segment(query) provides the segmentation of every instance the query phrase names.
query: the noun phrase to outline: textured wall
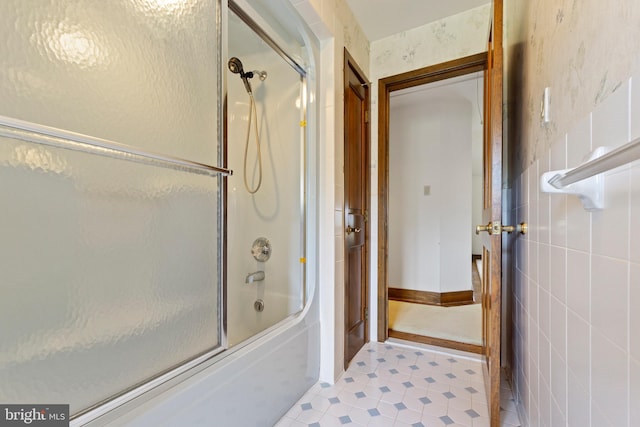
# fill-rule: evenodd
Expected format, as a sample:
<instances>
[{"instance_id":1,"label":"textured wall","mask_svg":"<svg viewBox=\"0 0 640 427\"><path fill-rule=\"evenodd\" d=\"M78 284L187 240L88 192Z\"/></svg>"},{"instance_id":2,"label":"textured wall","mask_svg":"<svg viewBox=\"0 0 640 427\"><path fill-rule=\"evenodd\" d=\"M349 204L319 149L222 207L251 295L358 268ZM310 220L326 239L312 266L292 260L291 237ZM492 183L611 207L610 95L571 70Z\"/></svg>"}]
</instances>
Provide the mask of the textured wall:
<instances>
[{"instance_id":1,"label":"textured wall","mask_svg":"<svg viewBox=\"0 0 640 427\"><path fill-rule=\"evenodd\" d=\"M513 152L514 166L521 172L550 147L552 142L559 138L624 82L636 70L640 69L640 59L638 41L640 37L640 3L632 0L601 1L597 0L543 0L539 1L507 0L505 8L507 30L506 57L508 91L514 94L508 98L511 139L515 145ZM551 87L551 123L543 125L540 120L540 106L544 87Z\"/></svg>"},{"instance_id":2,"label":"textured wall","mask_svg":"<svg viewBox=\"0 0 640 427\"><path fill-rule=\"evenodd\" d=\"M489 3L483 6L449 17L373 42L371 46L371 69L376 78L381 78L413 70L485 51L487 44L489 29L489 16L492 8Z\"/></svg>"}]
</instances>

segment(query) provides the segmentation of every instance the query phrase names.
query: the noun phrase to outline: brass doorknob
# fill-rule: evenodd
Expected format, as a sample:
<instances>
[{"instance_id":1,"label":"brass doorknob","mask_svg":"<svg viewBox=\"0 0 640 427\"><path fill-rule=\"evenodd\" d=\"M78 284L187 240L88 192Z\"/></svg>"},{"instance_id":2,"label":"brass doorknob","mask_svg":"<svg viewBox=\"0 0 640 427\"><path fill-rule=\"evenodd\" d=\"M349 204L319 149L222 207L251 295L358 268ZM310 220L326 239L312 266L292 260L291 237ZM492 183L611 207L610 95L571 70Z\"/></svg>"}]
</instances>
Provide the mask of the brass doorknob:
<instances>
[{"instance_id":1,"label":"brass doorknob","mask_svg":"<svg viewBox=\"0 0 640 427\"><path fill-rule=\"evenodd\" d=\"M485 231L492 235L497 235L503 232L509 233L516 232L523 234L526 234L528 230L528 226L527 223L523 222L515 226L503 225L499 222L491 222L486 225L480 225L476 226L476 234L480 234L480 232Z\"/></svg>"},{"instance_id":2,"label":"brass doorknob","mask_svg":"<svg viewBox=\"0 0 640 427\"><path fill-rule=\"evenodd\" d=\"M521 234L526 234L528 230L528 224L524 222L521 223L515 226L507 226L509 225L502 226L502 231L505 232L509 233L509 234L515 231Z\"/></svg>"},{"instance_id":3,"label":"brass doorknob","mask_svg":"<svg viewBox=\"0 0 640 427\"><path fill-rule=\"evenodd\" d=\"M362 230L359 228L354 228L350 226L347 226L346 231L347 234L354 233L358 233Z\"/></svg>"},{"instance_id":4,"label":"brass doorknob","mask_svg":"<svg viewBox=\"0 0 640 427\"><path fill-rule=\"evenodd\" d=\"M492 224L490 221L487 225L477 225L476 228L476 234L479 235L481 231L482 232L485 231L491 234Z\"/></svg>"}]
</instances>

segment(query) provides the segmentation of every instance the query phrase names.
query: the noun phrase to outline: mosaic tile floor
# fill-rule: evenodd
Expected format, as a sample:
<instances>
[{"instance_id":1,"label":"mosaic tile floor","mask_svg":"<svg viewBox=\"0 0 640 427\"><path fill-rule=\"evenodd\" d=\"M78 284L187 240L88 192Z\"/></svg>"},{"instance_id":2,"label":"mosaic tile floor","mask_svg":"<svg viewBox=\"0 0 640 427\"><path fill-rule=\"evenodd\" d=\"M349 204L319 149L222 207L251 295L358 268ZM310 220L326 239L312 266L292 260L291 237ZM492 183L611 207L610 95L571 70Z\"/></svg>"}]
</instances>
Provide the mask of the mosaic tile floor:
<instances>
[{"instance_id":1,"label":"mosaic tile floor","mask_svg":"<svg viewBox=\"0 0 640 427\"><path fill-rule=\"evenodd\" d=\"M479 359L427 348L373 342L364 346L354 359L349 368L334 385L318 382L302 397L276 425L276 427L314 427L353 426L410 427L461 426L470 427L489 426L488 412L484 388L481 363ZM504 383L501 392L502 423L504 427L520 426L510 389Z\"/></svg>"}]
</instances>

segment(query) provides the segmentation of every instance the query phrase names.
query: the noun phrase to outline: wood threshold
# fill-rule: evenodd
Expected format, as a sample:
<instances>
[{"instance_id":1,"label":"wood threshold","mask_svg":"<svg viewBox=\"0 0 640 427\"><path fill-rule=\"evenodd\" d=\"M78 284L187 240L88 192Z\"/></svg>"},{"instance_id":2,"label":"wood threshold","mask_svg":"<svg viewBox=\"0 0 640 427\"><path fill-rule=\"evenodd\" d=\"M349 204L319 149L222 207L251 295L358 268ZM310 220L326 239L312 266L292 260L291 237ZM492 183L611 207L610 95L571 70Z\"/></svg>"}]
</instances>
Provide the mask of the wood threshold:
<instances>
[{"instance_id":1,"label":"wood threshold","mask_svg":"<svg viewBox=\"0 0 640 427\"><path fill-rule=\"evenodd\" d=\"M440 338L425 336L388 329L388 336L391 337L419 343L431 345L479 354L483 354L483 347L480 345L466 343Z\"/></svg>"},{"instance_id":2,"label":"wood threshold","mask_svg":"<svg viewBox=\"0 0 640 427\"><path fill-rule=\"evenodd\" d=\"M474 290L467 290L441 293L435 292L395 288L390 287L388 290L388 299L392 300L419 304L448 307L453 306L468 305L474 303Z\"/></svg>"}]
</instances>

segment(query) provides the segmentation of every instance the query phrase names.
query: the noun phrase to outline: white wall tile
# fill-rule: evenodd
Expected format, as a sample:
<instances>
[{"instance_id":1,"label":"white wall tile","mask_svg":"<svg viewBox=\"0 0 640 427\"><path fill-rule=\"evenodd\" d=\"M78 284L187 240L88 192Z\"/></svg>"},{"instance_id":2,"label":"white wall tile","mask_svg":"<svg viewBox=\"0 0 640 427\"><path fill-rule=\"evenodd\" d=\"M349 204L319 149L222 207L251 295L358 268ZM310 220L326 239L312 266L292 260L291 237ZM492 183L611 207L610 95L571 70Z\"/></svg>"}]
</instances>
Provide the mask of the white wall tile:
<instances>
[{"instance_id":1,"label":"white wall tile","mask_svg":"<svg viewBox=\"0 0 640 427\"><path fill-rule=\"evenodd\" d=\"M590 298L590 257L588 253L569 250L567 252L567 307L585 320L589 322Z\"/></svg>"},{"instance_id":2,"label":"white wall tile","mask_svg":"<svg viewBox=\"0 0 640 427\"><path fill-rule=\"evenodd\" d=\"M550 194L550 213L549 217L550 225L550 244L565 247L566 245L567 223L567 196L563 194ZM566 138L563 138L551 147L550 156L550 170L561 170L566 169Z\"/></svg>"},{"instance_id":3,"label":"white wall tile","mask_svg":"<svg viewBox=\"0 0 640 427\"><path fill-rule=\"evenodd\" d=\"M539 287L539 302L538 306L539 320L539 326L541 334L545 336L549 340L551 327L550 320L550 295L547 290ZM542 365L542 361L540 364Z\"/></svg>"},{"instance_id":4,"label":"white wall tile","mask_svg":"<svg viewBox=\"0 0 640 427\"><path fill-rule=\"evenodd\" d=\"M567 168L567 137L568 136L564 135L552 144L550 148L549 155L549 166L550 170L559 170Z\"/></svg>"},{"instance_id":5,"label":"white wall tile","mask_svg":"<svg viewBox=\"0 0 640 427\"><path fill-rule=\"evenodd\" d=\"M640 426L640 404L637 403L640 402L640 361L631 359L630 364L630 391L629 389L630 413L629 426Z\"/></svg>"},{"instance_id":6,"label":"white wall tile","mask_svg":"<svg viewBox=\"0 0 640 427\"><path fill-rule=\"evenodd\" d=\"M566 235L568 248L584 251L590 251L591 239L591 212L585 210L583 205L579 198L574 196L569 196L567 199L566 211L567 217L567 224Z\"/></svg>"},{"instance_id":7,"label":"white wall tile","mask_svg":"<svg viewBox=\"0 0 640 427\"><path fill-rule=\"evenodd\" d=\"M527 236L530 241L539 242L538 234L539 235L539 178L539 162L536 160L528 170L528 187L529 209L527 219L529 227ZM537 274L531 277L537 281ZM537 263L533 272L537 273Z\"/></svg>"},{"instance_id":8,"label":"white wall tile","mask_svg":"<svg viewBox=\"0 0 640 427\"><path fill-rule=\"evenodd\" d=\"M540 387L540 400L539 405L540 423L540 427L551 427L551 393L548 385L541 382Z\"/></svg>"},{"instance_id":9,"label":"white wall tile","mask_svg":"<svg viewBox=\"0 0 640 427\"><path fill-rule=\"evenodd\" d=\"M570 374L574 376L577 383L585 389L589 389L590 379L590 328L587 322L570 311L567 313L567 361Z\"/></svg>"},{"instance_id":10,"label":"white wall tile","mask_svg":"<svg viewBox=\"0 0 640 427\"><path fill-rule=\"evenodd\" d=\"M627 388L628 366L626 353L609 340L601 333L592 328L591 348L592 360L592 398L593 402L592 409L592 417L594 416L594 409L596 405L613 426L627 426L628 394ZM596 418L592 419L592 426L599 426L602 424L594 424Z\"/></svg>"},{"instance_id":11,"label":"white wall tile","mask_svg":"<svg viewBox=\"0 0 640 427\"><path fill-rule=\"evenodd\" d=\"M539 357L538 355L539 362L540 378L541 382L546 384L549 388L551 383L551 346L549 341L547 337L541 334L540 333L539 342Z\"/></svg>"},{"instance_id":12,"label":"white wall tile","mask_svg":"<svg viewBox=\"0 0 640 427\"><path fill-rule=\"evenodd\" d=\"M562 426L566 425L566 384L564 390L560 389L556 390L555 395L553 390L553 386L552 384L551 401L551 426ZM558 402L556 397L558 397L564 402ZM563 372L557 371L557 375L562 375ZM558 369L562 370L562 365ZM562 384L558 384L559 388Z\"/></svg>"},{"instance_id":13,"label":"white wall tile","mask_svg":"<svg viewBox=\"0 0 640 427\"><path fill-rule=\"evenodd\" d=\"M550 258L551 248L549 245L540 243L538 247L538 260L539 268L538 281L541 288L550 291Z\"/></svg>"},{"instance_id":14,"label":"white wall tile","mask_svg":"<svg viewBox=\"0 0 640 427\"><path fill-rule=\"evenodd\" d=\"M527 197L525 192L524 195L522 189L521 185L522 175L520 175L515 178L513 186L515 190L514 193L515 193L514 198L514 205L512 205L516 208L519 207L523 204L522 199Z\"/></svg>"},{"instance_id":15,"label":"white wall tile","mask_svg":"<svg viewBox=\"0 0 640 427\"><path fill-rule=\"evenodd\" d=\"M557 298L563 303L566 302L566 249L563 247L551 246L550 251L550 263L549 289L551 294Z\"/></svg>"},{"instance_id":16,"label":"white wall tile","mask_svg":"<svg viewBox=\"0 0 640 427\"><path fill-rule=\"evenodd\" d=\"M630 214L629 236L640 236L640 165L636 165L630 170ZM631 238L629 247L630 252L629 259L633 262L640 263L640 239L636 238ZM640 88L640 78L638 78L637 84ZM640 118L637 119L640 123ZM640 116L640 111L638 113Z\"/></svg>"},{"instance_id":17,"label":"white wall tile","mask_svg":"<svg viewBox=\"0 0 640 427\"><path fill-rule=\"evenodd\" d=\"M592 143L594 148L601 146L618 147L627 143L629 135L629 96L630 86L628 80L623 83L601 103L594 109L592 117Z\"/></svg>"},{"instance_id":18,"label":"white wall tile","mask_svg":"<svg viewBox=\"0 0 640 427\"><path fill-rule=\"evenodd\" d=\"M636 73L631 79L630 83L631 87L630 98L630 140L632 140L640 137L640 73Z\"/></svg>"},{"instance_id":19,"label":"white wall tile","mask_svg":"<svg viewBox=\"0 0 640 427\"><path fill-rule=\"evenodd\" d=\"M640 264L630 264L629 305L629 336L630 348L629 347L630 355L640 362L640 278Z\"/></svg>"},{"instance_id":20,"label":"white wall tile","mask_svg":"<svg viewBox=\"0 0 640 427\"><path fill-rule=\"evenodd\" d=\"M579 250L586 251L590 251L590 213L584 209L582 204L577 197L567 197L567 247ZM585 119L581 120L567 135L567 168L573 168L582 164L591 150L591 115L588 115Z\"/></svg>"},{"instance_id":21,"label":"white wall tile","mask_svg":"<svg viewBox=\"0 0 640 427\"><path fill-rule=\"evenodd\" d=\"M566 359L566 343L567 339L566 330L566 305L553 296L551 297L550 314L550 322L552 326L550 333L550 342L553 349L564 359Z\"/></svg>"},{"instance_id":22,"label":"white wall tile","mask_svg":"<svg viewBox=\"0 0 640 427\"><path fill-rule=\"evenodd\" d=\"M593 253L621 259L628 259L629 250L629 174L628 168L611 174L607 174L605 178L605 209L592 213L592 247Z\"/></svg>"},{"instance_id":23,"label":"white wall tile","mask_svg":"<svg viewBox=\"0 0 640 427\"><path fill-rule=\"evenodd\" d=\"M567 412L568 426L589 426L590 414L590 398L587 385L587 388L580 383L571 371L569 371L568 378Z\"/></svg>"},{"instance_id":24,"label":"white wall tile","mask_svg":"<svg viewBox=\"0 0 640 427\"><path fill-rule=\"evenodd\" d=\"M592 150L591 136L591 114L589 114L578 123L567 135L567 168L574 168L581 165L586 159Z\"/></svg>"},{"instance_id":25,"label":"white wall tile","mask_svg":"<svg viewBox=\"0 0 640 427\"><path fill-rule=\"evenodd\" d=\"M563 194L550 194L550 216L550 243L557 246L566 247L567 229L567 196Z\"/></svg>"},{"instance_id":26,"label":"white wall tile","mask_svg":"<svg viewBox=\"0 0 640 427\"><path fill-rule=\"evenodd\" d=\"M538 276L539 254L539 244L534 241L529 241L528 248L528 259L529 261L527 271L528 269L528 274L531 280L535 283L537 288Z\"/></svg>"},{"instance_id":27,"label":"white wall tile","mask_svg":"<svg viewBox=\"0 0 640 427\"><path fill-rule=\"evenodd\" d=\"M539 336L538 313L538 287L534 282L530 280L528 289L529 309L529 350L531 357L531 362L538 366L538 350L539 346L538 341ZM535 376L539 375L536 371Z\"/></svg>"},{"instance_id":28,"label":"white wall tile","mask_svg":"<svg viewBox=\"0 0 640 427\"><path fill-rule=\"evenodd\" d=\"M592 426L607 427L616 427L604 414L597 405L593 404L591 406L591 411L590 418Z\"/></svg>"},{"instance_id":29,"label":"white wall tile","mask_svg":"<svg viewBox=\"0 0 640 427\"><path fill-rule=\"evenodd\" d=\"M628 310L627 306L628 296L628 279L627 275L628 263L626 262L596 255L592 255L591 266L591 317L592 325L622 349L627 349L627 332Z\"/></svg>"},{"instance_id":30,"label":"white wall tile","mask_svg":"<svg viewBox=\"0 0 640 427\"><path fill-rule=\"evenodd\" d=\"M529 240L520 238L515 240L513 247L515 247L515 267L523 271L527 270L528 262L528 258ZM519 212L523 210L523 207L521 207L516 210Z\"/></svg>"},{"instance_id":31,"label":"white wall tile","mask_svg":"<svg viewBox=\"0 0 640 427\"><path fill-rule=\"evenodd\" d=\"M539 230L538 235L538 241L541 243L550 243L550 194L541 192L540 189L540 178L542 174L550 170L550 155L549 150L545 150L542 155L539 161L539 176L536 178L538 195L538 226Z\"/></svg>"}]
</instances>

